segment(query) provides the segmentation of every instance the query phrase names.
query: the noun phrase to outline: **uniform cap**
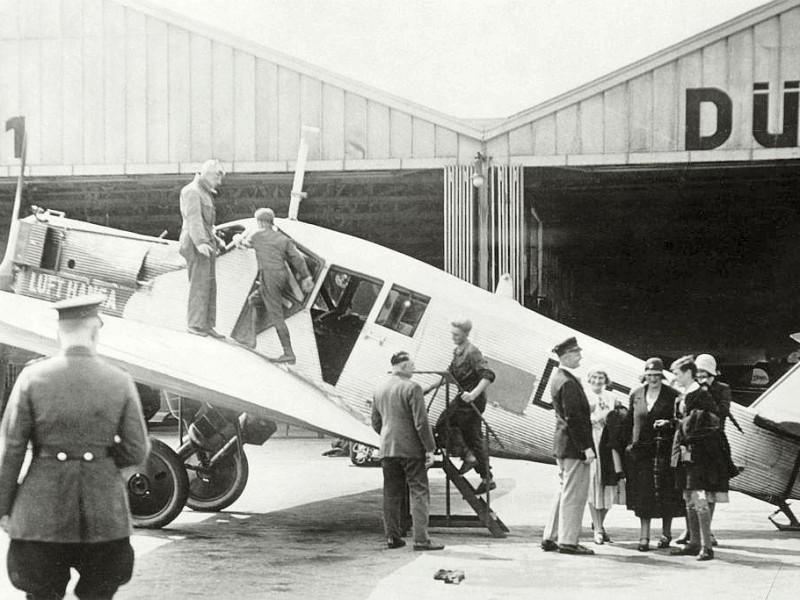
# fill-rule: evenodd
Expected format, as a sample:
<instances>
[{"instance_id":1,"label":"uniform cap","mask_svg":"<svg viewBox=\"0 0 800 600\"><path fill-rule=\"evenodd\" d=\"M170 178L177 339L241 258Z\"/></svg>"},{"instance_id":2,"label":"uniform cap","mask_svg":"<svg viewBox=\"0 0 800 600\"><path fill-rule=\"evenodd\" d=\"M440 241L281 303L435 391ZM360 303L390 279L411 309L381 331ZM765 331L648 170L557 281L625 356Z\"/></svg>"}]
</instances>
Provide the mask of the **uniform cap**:
<instances>
[{"instance_id":1,"label":"uniform cap","mask_svg":"<svg viewBox=\"0 0 800 600\"><path fill-rule=\"evenodd\" d=\"M580 351L583 349L579 346L575 337L570 337L555 346L552 350L552 352L559 356L561 356L569 352L574 351Z\"/></svg>"},{"instance_id":2,"label":"uniform cap","mask_svg":"<svg viewBox=\"0 0 800 600\"><path fill-rule=\"evenodd\" d=\"M104 295L100 294L90 294L62 300L53 304L52 308L58 311L59 320L80 319L99 316L99 307L106 299Z\"/></svg>"},{"instance_id":3,"label":"uniform cap","mask_svg":"<svg viewBox=\"0 0 800 600\"><path fill-rule=\"evenodd\" d=\"M408 352L404 351L401 351L396 353L390 359L392 367L408 360L411 358Z\"/></svg>"}]
</instances>

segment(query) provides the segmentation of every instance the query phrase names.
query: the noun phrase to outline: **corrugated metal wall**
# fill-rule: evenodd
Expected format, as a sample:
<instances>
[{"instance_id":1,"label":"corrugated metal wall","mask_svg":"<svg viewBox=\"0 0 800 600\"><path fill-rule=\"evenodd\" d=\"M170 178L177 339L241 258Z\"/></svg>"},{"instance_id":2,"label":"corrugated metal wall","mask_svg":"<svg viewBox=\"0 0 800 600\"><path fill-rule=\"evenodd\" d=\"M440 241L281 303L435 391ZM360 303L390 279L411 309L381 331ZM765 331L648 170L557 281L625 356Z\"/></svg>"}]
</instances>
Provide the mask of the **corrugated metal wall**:
<instances>
[{"instance_id":1,"label":"corrugated metal wall","mask_svg":"<svg viewBox=\"0 0 800 600\"><path fill-rule=\"evenodd\" d=\"M414 168L439 166L473 155L479 143L442 122L457 124L456 119L430 117L404 101L382 102L380 92L371 97L363 86L350 89L330 83L323 71L316 77L311 67L302 72L269 59L270 51L248 42L218 37L151 16L113 0L0 0L0 119L24 113L29 133L28 160L33 175L106 174L191 171L209 156L219 157L240 171L285 171L296 158L301 125L320 127L320 135L310 142L309 169L401 168L403 161L415 161ZM0 167L13 164L11 135L0 137ZM337 161L337 165L316 162Z\"/></svg>"}]
</instances>

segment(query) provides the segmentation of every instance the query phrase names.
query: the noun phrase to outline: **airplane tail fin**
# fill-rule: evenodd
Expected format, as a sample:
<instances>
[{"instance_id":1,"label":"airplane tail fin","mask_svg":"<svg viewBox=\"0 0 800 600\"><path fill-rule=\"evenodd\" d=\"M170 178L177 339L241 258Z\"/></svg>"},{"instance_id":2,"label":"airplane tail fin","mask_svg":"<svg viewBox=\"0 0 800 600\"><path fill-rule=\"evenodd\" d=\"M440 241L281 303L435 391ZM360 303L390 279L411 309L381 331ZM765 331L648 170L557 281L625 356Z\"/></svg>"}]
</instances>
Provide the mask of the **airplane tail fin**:
<instances>
[{"instance_id":1,"label":"airplane tail fin","mask_svg":"<svg viewBox=\"0 0 800 600\"><path fill-rule=\"evenodd\" d=\"M514 294L514 285L510 273L506 273L501 276L495 291L495 294L502 297L506 297L516 301Z\"/></svg>"},{"instance_id":2,"label":"airplane tail fin","mask_svg":"<svg viewBox=\"0 0 800 600\"><path fill-rule=\"evenodd\" d=\"M19 221L21 210L22 191L24 182L24 173L26 161L26 152L27 138L25 130L25 119L23 115L6 120L6 131L14 129L15 137L14 151L15 157L21 159L20 169L10 223L9 232L5 254L0 265L0 290L12 291L13 277L13 255L16 249L19 227Z\"/></svg>"}]
</instances>

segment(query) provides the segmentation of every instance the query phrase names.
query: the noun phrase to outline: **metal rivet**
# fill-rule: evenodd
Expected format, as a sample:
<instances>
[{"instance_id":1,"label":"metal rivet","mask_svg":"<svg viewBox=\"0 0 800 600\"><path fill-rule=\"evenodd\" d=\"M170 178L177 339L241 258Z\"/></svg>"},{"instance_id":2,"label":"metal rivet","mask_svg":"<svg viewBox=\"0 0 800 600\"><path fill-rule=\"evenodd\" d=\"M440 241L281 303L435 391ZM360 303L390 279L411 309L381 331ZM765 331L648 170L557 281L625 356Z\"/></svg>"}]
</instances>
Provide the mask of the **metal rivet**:
<instances>
[{"instance_id":1,"label":"metal rivet","mask_svg":"<svg viewBox=\"0 0 800 600\"><path fill-rule=\"evenodd\" d=\"M83 454L83 459L88 462L93 460L94 457L92 453L91 452L87 452Z\"/></svg>"},{"instance_id":2,"label":"metal rivet","mask_svg":"<svg viewBox=\"0 0 800 600\"><path fill-rule=\"evenodd\" d=\"M57 460L63 462L67 460L67 454L64 452L58 452L56 456Z\"/></svg>"}]
</instances>

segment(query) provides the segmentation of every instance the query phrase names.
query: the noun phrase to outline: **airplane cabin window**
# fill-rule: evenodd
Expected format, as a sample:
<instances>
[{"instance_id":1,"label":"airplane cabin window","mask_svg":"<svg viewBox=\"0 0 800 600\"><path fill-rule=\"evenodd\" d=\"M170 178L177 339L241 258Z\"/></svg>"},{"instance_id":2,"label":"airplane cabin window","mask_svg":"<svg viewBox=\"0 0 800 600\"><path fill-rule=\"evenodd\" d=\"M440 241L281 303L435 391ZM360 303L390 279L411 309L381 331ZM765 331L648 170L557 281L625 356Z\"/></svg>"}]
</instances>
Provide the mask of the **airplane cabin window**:
<instances>
[{"instance_id":1,"label":"airplane cabin window","mask_svg":"<svg viewBox=\"0 0 800 600\"><path fill-rule=\"evenodd\" d=\"M380 325L407 336L412 337L416 330L428 305L430 298L398 286L393 286L376 321Z\"/></svg>"},{"instance_id":2,"label":"airplane cabin window","mask_svg":"<svg viewBox=\"0 0 800 600\"><path fill-rule=\"evenodd\" d=\"M328 272L317 296L313 301L311 311L314 330L322 372L323 380L332 385L336 384L380 292L383 282L333 265Z\"/></svg>"}]
</instances>

